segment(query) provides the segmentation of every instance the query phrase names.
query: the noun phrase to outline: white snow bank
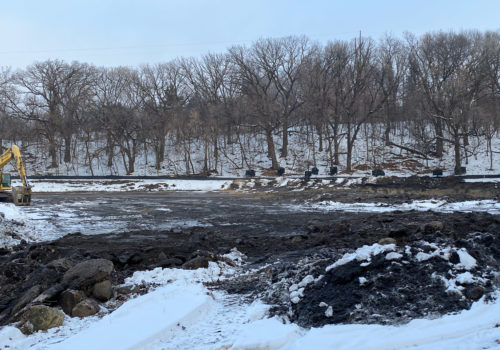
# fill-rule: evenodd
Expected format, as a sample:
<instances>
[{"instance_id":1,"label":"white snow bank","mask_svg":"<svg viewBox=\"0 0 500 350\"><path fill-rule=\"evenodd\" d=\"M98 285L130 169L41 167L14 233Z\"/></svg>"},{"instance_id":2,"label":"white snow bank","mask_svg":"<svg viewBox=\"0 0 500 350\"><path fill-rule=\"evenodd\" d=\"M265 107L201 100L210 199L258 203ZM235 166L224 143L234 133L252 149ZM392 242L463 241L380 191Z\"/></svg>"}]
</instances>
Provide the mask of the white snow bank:
<instances>
[{"instance_id":1,"label":"white snow bank","mask_svg":"<svg viewBox=\"0 0 500 350\"><path fill-rule=\"evenodd\" d=\"M348 212L379 212L406 211L414 210L419 211L431 211L451 213L452 212L488 212L492 214L500 214L500 202L493 200L484 200L457 202L449 203L443 200L417 200L409 203L396 204L378 203L346 203L331 201L324 201L316 203L311 203L303 207L298 207L307 210L343 211Z\"/></svg>"},{"instance_id":2,"label":"white snow bank","mask_svg":"<svg viewBox=\"0 0 500 350\"><path fill-rule=\"evenodd\" d=\"M87 329L50 348L53 349L70 349L74 350L81 349L146 349L150 343L159 339L166 342L184 327L188 327L202 317L213 307L213 299L207 295L205 288L200 285L192 285L188 288L182 289L175 285L167 285L145 295L129 301L117 310L101 319Z\"/></svg>"},{"instance_id":3,"label":"white snow bank","mask_svg":"<svg viewBox=\"0 0 500 350\"><path fill-rule=\"evenodd\" d=\"M279 349L288 344L300 338L301 330L296 324L285 324L277 318L270 318L268 319L264 319L253 322L250 327L246 327L236 336L236 340L230 350L252 350Z\"/></svg>"},{"instance_id":4,"label":"white snow bank","mask_svg":"<svg viewBox=\"0 0 500 350\"><path fill-rule=\"evenodd\" d=\"M69 180L65 181L57 180L53 181L39 180L32 180L33 190L34 193L39 192L118 192L141 191L149 191L153 192L164 191L216 191L229 188L231 181L227 180L184 180L180 179L172 180L135 180Z\"/></svg>"},{"instance_id":5,"label":"white snow bank","mask_svg":"<svg viewBox=\"0 0 500 350\"><path fill-rule=\"evenodd\" d=\"M470 310L432 320L420 319L401 326L363 325L359 324L343 325L328 325L321 328L303 329L294 324L288 324L277 318L264 319L267 307L261 303L239 304L230 299L226 306L220 307L227 295L209 292L199 281L209 281L220 276L219 271L225 272L226 266L222 264L217 268L213 265L207 269L189 271L174 269L164 269L146 273L136 273L129 282L146 280L162 284L155 291L128 301L114 312L100 319L93 317L84 319L66 318L62 327L44 332L38 332L30 336L23 336L18 329L11 327L0 328L0 348L12 350L28 349L143 349L267 349L271 350L322 349L349 349L378 350L411 348L420 350L439 349L498 349L499 329L500 300L487 304L482 300L473 304ZM465 272L461 277L464 281L469 279Z\"/></svg>"},{"instance_id":6,"label":"white snow bank","mask_svg":"<svg viewBox=\"0 0 500 350\"><path fill-rule=\"evenodd\" d=\"M285 345L281 345L278 341L284 339L285 335L291 338L296 337L298 333L295 325L284 325L275 320L268 321L267 325L271 328L276 329L276 337L265 338L262 342L241 341L235 344L231 349L268 349L293 350L312 349L319 350L323 349L350 350L356 349L371 350L392 350L408 348L422 350L438 349L443 350L468 349L499 349L498 340L500 336L500 328L495 326L499 323L500 307L500 302L498 299L495 303L487 304L482 301L474 303L470 309L454 315L448 315L435 320L419 319L401 326L365 325L358 324L344 325L330 325L319 328L313 328L308 331L303 331L302 336L295 340L291 340ZM270 331L263 330L262 323L256 322L247 325L242 335L254 335L258 340L261 331L268 335ZM241 343L246 344L247 347L240 347Z\"/></svg>"}]
</instances>

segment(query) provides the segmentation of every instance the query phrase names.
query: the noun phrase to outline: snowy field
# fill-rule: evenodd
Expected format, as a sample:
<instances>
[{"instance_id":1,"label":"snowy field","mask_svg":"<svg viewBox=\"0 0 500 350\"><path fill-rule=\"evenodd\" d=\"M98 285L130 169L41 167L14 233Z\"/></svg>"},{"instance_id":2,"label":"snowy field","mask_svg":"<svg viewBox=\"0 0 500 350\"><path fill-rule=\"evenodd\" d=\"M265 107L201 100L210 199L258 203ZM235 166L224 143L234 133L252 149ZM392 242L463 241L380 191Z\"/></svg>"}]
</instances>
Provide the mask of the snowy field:
<instances>
[{"instance_id":1,"label":"snowy field","mask_svg":"<svg viewBox=\"0 0 500 350\"><path fill-rule=\"evenodd\" d=\"M38 180L33 180L29 182L33 187L32 191L45 193L52 192L116 192L139 191L212 191L227 189L232 181L224 180L181 180L90 180L54 180L50 181Z\"/></svg>"}]
</instances>

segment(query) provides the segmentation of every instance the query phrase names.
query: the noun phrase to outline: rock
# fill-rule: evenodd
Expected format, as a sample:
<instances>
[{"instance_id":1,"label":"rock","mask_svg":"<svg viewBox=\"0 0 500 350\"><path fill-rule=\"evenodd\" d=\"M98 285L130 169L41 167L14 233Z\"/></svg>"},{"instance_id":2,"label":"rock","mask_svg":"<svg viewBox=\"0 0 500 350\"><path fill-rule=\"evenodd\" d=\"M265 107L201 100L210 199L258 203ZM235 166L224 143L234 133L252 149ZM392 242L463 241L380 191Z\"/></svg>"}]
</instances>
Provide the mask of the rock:
<instances>
[{"instance_id":1,"label":"rock","mask_svg":"<svg viewBox=\"0 0 500 350\"><path fill-rule=\"evenodd\" d=\"M52 328L61 326L63 322L64 318L64 314L60 311L56 309L43 305L36 305L31 307L24 313L23 318L24 322L21 322L21 331L25 334L30 334L37 331L42 330L47 330Z\"/></svg>"},{"instance_id":2,"label":"rock","mask_svg":"<svg viewBox=\"0 0 500 350\"><path fill-rule=\"evenodd\" d=\"M394 238L407 236L407 230L404 228L394 228L389 231L389 236Z\"/></svg>"},{"instance_id":3,"label":"rock","mask_svg":"<svg viewBox=\"0 0 500 350\"><path fill-rule=\"evenodd\" d=\"M28 304L39 295L42 291L42 287L39 285L35 285L23 294L16 304L12 309L11 314L13 315L15 314Z\"/></svg>"},{"instance_id":4,"label":"rock","mask_svg":"<svg viewBox=\"0 0 500 350\"><path fill-rule=\"evenodd\" d=\"M68 271L74 265L72 261L69 259L65 258L61 258L61 259L54 260L48 263L46 267L54 269L60 273L64 273Z\"/></svg>"},{"instance_id":5,"label":"rock","mask_svg":"<svg viewBox=\"0 0 500 350\"><path fill-rule=\"evenodd\" d=\"M163 268L169 267L180 266L183 264L183 261L179 259L175 258L168 258L159 262L158 265L159 266Z\"/></svg>"},{"instance_id":6,"label":"rock","mask_svg":"<svg viewBox=\"0 0 500 350\"><path fill-rule=\"evenodd\" d=\"M63 284L73 289L81 289L92 285L105 279L110 275L114 268L114 264L110 261L105 259L91 259L78 264L73 267L66 272L63 277Z\"/></svg>"},{"instance_id":7,"label":"rock","mask_svg":"<svg viewBox=\"0 0 500 350\"><path fill-rule=\"evenodd\" d=\"M81 291L68 289L70 290L65 290L61 295L59 299L59 303L65 313L71 316L72 315L72 311L75 306L86 298L86 294Z\"/></svg>"},{"instance_id":8,"label":"rock","mask_svg":"<svg viewBox=\"0 0 500 350\"><path fill-rule=\"evenodd\" d=\"M55 299L64 289L63 285L58 283L49 288L42 293L33 300L34 305L35 304L41 304L46 302L47 301L55 300Z\"/></svg>"},{"instance_id":9,"label":"rock","mask_svg":"<svg viewBox=\"0 0 500 350\"><path fill-rule=\"evenodd\" d=\"M388 237L384 238L383 238L378 241L378 244L382 245L397 244L397 242L394 238Z\"/></svg>"},{"instance_id":10,"label":"rock","mask_svg":"<svg viewBox=\"0 0 500 350\"><path fill-rule=\"evenodd\" d=\"M432 221L421 226L419 230L427 234L433 233L437 231L442 231L444 228L444 223L441 221Z\"/></svg>"},{"instance_id":11,"label":"rock","mask_svg":"<svg viewBox=\"0 0 500 350\"><path fill-rule=\"evenodd\" d=\"M458 264L460 262L460 258L457 252L456 251L452 251L451 255L450 253L450 257L449 259L450 263L454 264Z\"/></svg>"},{"instance_id":12,"label":"rock","mask_svg":"<svg viewBox=\"0 0 500 350\"><path fill-rule=\"evenodd\" d=\"M207 268L209 264L209 262L214 260L209 256L198 256L186 262L182 265L182 268L191 270L201 268Z\"/></svg>"},{"instance_id":13,"label":"rock","mask_svg":"<svg viewBox=\"0 0 500 350\"><path fill-rule=\"evenodd\" d=\"M81 318L94 315L99 311L99 306L95 300L89 298L82 301L76 305L73 309L71 313L73 317L79 317Z\"/></svg>"},{"instance_id":14,"label":"rock","mask_svg":"<svg viewBox=\"0 0 500 350\"><path fill-rule=\"evenodd\" d=\"M127 286L122 286L118 287L115 289L117 294L126 295L139 292L140 288L140 286L138 285L125 285Z\"/></svg>"},{"instance_id":15,"label":"rock","mask_svg":"<svg viewBox=\"0 0 500 350\"><path fill-rule=\"evenodd\" d=\"M467 297L475 301L479 300L484 294L484 288L480 287L481 286L477 286L472 288L466 292Z\"/></svg>"},{"instance_id":16,"label":"rock","mask_svg":"<svg viewBox=\"0 0 500 350\"><path fill-rule=\"evenodd\" d=\"M92 295L97 299L102 301L106 301L110 299L112 295L112 289L111 282L108 280L104 280L106 281L99 282L95 284L92 291Z\"/></svg>"},{"instance_id":17,"label":"rock","mask_svg":"<svg viewBox=\"0 0 500 350\"><path fill-rule=\"evenodd\" d=\"M312 221L307 224L307 231L313 233L320 232L323 226L321 222L316 221Z\"/></svg>"}]
</instances>

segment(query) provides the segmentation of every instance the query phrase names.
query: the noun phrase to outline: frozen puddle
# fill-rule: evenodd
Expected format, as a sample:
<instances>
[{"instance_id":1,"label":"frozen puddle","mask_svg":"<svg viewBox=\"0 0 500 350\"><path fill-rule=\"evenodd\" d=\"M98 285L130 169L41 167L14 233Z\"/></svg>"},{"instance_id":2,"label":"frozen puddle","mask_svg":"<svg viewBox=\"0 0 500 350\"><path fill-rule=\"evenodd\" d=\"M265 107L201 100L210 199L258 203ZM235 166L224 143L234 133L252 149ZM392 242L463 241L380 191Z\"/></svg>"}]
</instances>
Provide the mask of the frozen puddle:
<instances>
[{"instance_id":1,"label":"frozen puddle","mask_svg":"<svg viewBox=\"0 0 500 350\"><path fill-rule=\"evenodd\" d=\"M0 203L0 211L7 219L17 221L16 231L20 236L30 241L44 241L57 239L68 234L79 233L87 235L106 234L120 232L127 232L147 230L168 230L178 228L213 226L208 222L176 216L166 204L153 206L145 203L129 203L125 201L112 200L110 201L68 201L64 203L44 205L45 203L24 207L17 207L10 203ZM15 240L8 244L16 244Z\"/></svg>"},{"instance_id":2,"label":"frozen puddle","mask_svg":"<svg viewBox=\"0 0 500 350\"><path fill-rule=\"evenodd\" d=\"M310 203L302 207L298 206L292 206L296 209L301 210L315 210L334 211L357 212L382 212L405 211L415 210L420 211L433 211L446 213L461 212L487 212L491 214L500 214L500 202L493 200L486 200L455 202L449 202L442 200L422 200L399 204L377 203L346 203L331 201L324 201L316 203Z\"/></svg>"}]
</instances>

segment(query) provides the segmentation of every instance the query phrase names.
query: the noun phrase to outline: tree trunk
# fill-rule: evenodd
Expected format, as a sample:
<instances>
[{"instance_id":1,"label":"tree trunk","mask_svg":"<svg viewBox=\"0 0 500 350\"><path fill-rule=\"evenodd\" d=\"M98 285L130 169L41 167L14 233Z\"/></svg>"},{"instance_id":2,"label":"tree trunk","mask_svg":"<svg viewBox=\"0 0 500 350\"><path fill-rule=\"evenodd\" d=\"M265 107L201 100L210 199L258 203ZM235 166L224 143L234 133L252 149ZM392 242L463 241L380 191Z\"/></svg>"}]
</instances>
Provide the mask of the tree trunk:
<instances>
[{"instance_id":1,"label":"tree trunk","mask_svg":"<svg viewBox=\"0 0 500 350\"><path fill-rule=\"evenodd\" d=\"M160 138L159 153L159 159L160 163L164 161L165 157L166 138L166 135L162 135Z\"/></svg>"},{"instance_id":2,"label":"tree trunk","mask_svg":"<svg viewBox=\"0 0 500 350\"><path fill-rule=\"evenodd\" d=\"M57 150L55 142L52 138L50 141L49 139L49 155L51 158L51 164L49 168L58 168L57 159Z\"/></svg>"},{"instance_id":3,"label":"tree trunk","mask_svg":"<svg viewBox=\"0 0 500 350\"><path fill-rule=\"evenodd\" d=\"M214 138L213 142L213 146L214 164L214 169L217 170L218 166L219 155L218 144L217 134Z\"/></svg>"},{"instance_id":4,"label":"tree trunk","mask_svg":"<svg viewBox=\"0 0 500 350\"><path fill-rule=\"evenodd\" d=\"M352 169L352 153L353 145L348 138L347 142L347 146L346 165L346 171L351 171Z\"/></svg>"},{"instance_id":5,"label":"tree trunk","mask_svg":"<svg viewBox=\"0 0 500 350\"><path fill-rule=\"evenodd\" d=\"M492 142L492 137L487 136L487 149L489 149L490 165L490 169L488 170L493 170L493 159Z\"/></svg>"},{"instance_id":6,"label":"tree trunk","mask_svg":"<svg viewBox=\"0 0 500 350\"><path fill-rule=\"evenodd\" d=\"M386 126L384 134L385 141L385 145L388 146L390 146L391 142L390 140L391 124L389 120L386 121Z\"/></svg>"},{"instance_id":7,"label":"tree trunk","mask_svg":"<svg viewBox=\"0 0 500 350\"><path fill-rule=\"evenodd\" d=\"M454 148L455 168L455 173L457 174L461 174L461 164L460 145L460 141L459 130L455 128L454 133Z\"/></svg>"},{"instance_id":8,"label":"tree trunk","mask_svg":"<svg viewBox=\"0 0 500 350\"><path fill-rule=\"evenodd\" d=\"M436 138L437 136L436 145L436 153L437 157L442 158L443 156L444 147L443 136L443 130L442 123L441 119L437 119L435 126Z\"/></svg>"},{"instance_id":9,"label":"tree trunk","mask_svg":"<svg viewBox=\"0 0 500 350\"><path fill-rule=\"evenodd\" d=\"M112 137L110 133L107 134L106 153L108 157L107 166L111 168L113 164L113 160L114 150L113 144Z\"/></svg>"},{"instance_id":10,"label":"tree trunk","mask_svg":"<svg viewBox=\"0 0 500 350\"><path fill-rule=\"evenodd\" d=\"M277 160L275 149L275 146L273 138L272 129L270 128L266 128L265 132L266 136L266 140L268 148L268 156L271 160L272 164L272 169L276 170L279 168L279 164Z\"/></svg>"},{"instance_id":11,"label":"tree trunk","mask_svg":"<svg viewBox=\"0 0 500 350\"><path fill-rule=\"evenodd\" d=\"M70 163L71 161L71 136L67 136L65 137L64 138L65 145L64 154L64 162L66 163Z\"/></svg>"},{"instance_id":12,"label":"tree trunk","mask_svg":"<svg viewBox=\"0 0 500 350\"><path fill-rule=\"evenodd\" d=\"M283 123L282 140L282 148L280 156L280 158L286 158L288 155L288 118L285 118Z\"/></svg>"},{"instance_id":13,"label":"tree trunk","mask_svg":"<svg viewBox=\"0 0 500 350\"><path fill-rule=\"evenodd\" d=\"M318 147L318 152L322 152L323 150L323 138L322 129L321 125L317 127L316 126L316 130L318 137L319 144Z\"/></svg>"}]
</instances>

